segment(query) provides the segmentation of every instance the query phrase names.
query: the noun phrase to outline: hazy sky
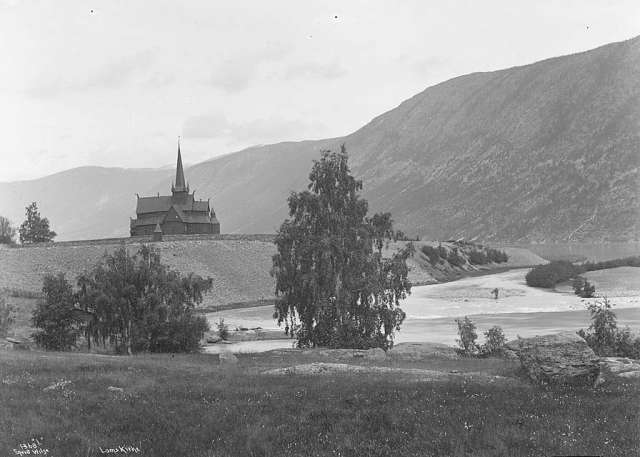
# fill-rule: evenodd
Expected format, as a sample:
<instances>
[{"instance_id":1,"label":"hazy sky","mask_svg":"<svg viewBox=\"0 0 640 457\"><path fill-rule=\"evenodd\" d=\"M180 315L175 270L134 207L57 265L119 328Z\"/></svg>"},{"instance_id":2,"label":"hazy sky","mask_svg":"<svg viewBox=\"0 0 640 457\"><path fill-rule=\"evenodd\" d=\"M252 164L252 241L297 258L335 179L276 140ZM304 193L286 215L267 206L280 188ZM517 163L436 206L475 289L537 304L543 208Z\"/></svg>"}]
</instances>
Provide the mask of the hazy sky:
<instances>
[{"instance_id":1,"label":"hazy sky","mask_svg":"<svg viewBox=\"0 0 640 457\"><path fill-rule=\"evenodd\" d=\"M315 139L348 134L426 87L458 75L519 65L627 39L640 33L640 0L517 1L509 0L428 1L424 0L353 1L270 0L266 1L60 0L40 1L0 0L0 125L2 129L0 181L28 179L83 165L153 167L174 164L177 136L182 135L184 160L190 164L252 145L290 140Z\"/></svg>"}]
</instances>

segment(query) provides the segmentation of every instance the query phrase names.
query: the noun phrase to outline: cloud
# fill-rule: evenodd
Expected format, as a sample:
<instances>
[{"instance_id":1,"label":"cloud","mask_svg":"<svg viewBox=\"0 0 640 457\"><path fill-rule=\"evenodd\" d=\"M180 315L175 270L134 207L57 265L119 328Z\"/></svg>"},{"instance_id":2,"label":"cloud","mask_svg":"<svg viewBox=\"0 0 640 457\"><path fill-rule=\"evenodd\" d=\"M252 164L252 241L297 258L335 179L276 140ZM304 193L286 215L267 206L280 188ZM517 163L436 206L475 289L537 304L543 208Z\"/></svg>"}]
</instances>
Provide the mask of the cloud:
<instances>
[{"instance_id":1,"label":"cloud","mask_svg":"<svg viewBox=\"0 0 640 457\"><path fill-rule=\"evenodd\" d=\"M192 138L196 139L213 138L228 136L231 131L231 125L225 116L218 114L212 115L203 115L190 117L183 123L183 134L185 138Z\"/></svg>"},{"instance_id":2,"label":"cloud","mask_svg":"<svg viewBox=\"0 0 640 457\"><path fill-rule=\"evenodd\" d=\"M335 63L329 64L323 64L315 62L308 62L289 66L285 73L285 79L292 79L302 78L307 79L318 79L327 80L336 79L343 76L347 73L346 69L339 64Z\"/></svg>"},{"instance_id":3,"label":"cloud","mask_svg":"<svg viewBox=\"0 0 640 457\"><path fill-rule=\"evenodd\" d=\"M183 124L183 134L185 138L202 139L225 139L241 143L257 143L281 141L294 138L302 138L308 136L318 136L326 131L326 126L318 122L308 122L301 120L290 120L278 116L267 118L256 119L244 122L230 122L224 115L213 114L189 117Z\"/></svg>"},{"instance_id":4,"label":"cloud","mask_svg":"<svg viewBox=\"0 0 640 457\"><path fill-rule=\"evenodd\" d=\"M98 68L84 77L74 77L68 74L50 79L40 81L32 85L28 91L30 95L40 98L48 98L72 92L81 92L93 89L118 89L130 84L162 86L173 82L173 76L153 71L153 65L156 60L156 52L152 50L145 50L108 63Z\"/></svg>"},{"instance_id":5,"label":"cloud","mask_svg":"<svg viewBox=\"0 0 640 457\"><path fill-rule=\"evenodd\" d=\"M266 44L262 47L250 52L235 54L230 57L222 58L219 62L215 64L208 82L211 85L228 93L240 92L248 88L251 82L257 78L260 73L262 67L267 64L277 62L283 59L291 50L291 46L275 42Z\"/></svg>"}]
</instances>

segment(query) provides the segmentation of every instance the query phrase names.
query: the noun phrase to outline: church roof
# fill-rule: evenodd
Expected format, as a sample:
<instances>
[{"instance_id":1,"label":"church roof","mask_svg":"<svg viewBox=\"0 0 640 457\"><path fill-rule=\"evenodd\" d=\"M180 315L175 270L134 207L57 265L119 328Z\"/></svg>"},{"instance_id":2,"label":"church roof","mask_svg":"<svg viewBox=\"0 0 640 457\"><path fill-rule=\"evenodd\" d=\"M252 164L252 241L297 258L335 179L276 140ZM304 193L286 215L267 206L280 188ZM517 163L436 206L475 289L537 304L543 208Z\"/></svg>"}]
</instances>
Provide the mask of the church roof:
<instances>
[{"instance_id":1,"label":"church roof","mask_svg":"<svg viewBox=\"0 0 640 457\"><path fill-rule=\"evenodd\" d=\"M165 212L169 210L172 205L184 211L206 212L210 212L210 206L208 201L203 201L195 200L193 194L188 194L184 200L179 199L175 199L171 196L140 197L137 202L136 213L140 215L148 213Z\"/></svg>"}]
</instances>

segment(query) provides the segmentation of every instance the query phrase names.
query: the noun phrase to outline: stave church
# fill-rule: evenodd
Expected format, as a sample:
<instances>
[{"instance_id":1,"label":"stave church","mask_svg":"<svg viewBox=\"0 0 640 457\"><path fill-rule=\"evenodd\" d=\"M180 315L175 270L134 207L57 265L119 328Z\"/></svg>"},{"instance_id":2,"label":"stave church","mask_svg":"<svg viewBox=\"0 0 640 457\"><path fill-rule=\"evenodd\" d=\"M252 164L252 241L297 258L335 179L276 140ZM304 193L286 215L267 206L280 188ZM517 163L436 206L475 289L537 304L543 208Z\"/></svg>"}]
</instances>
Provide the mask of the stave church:
<instances>
[{"instance_id":1,"label":"stave church","mask_svg":"<svg viewBox=\"0 0 640 457\"><path fill-rule=\"evenodd\" d=\"M195 200L195 191L191 193L188 185L185 180L180 149L180 144L178 144L178 152L175 181L171 187L172 195L168 196L137 197L136 218L130 220L130 236L152 235L156 238L160 238L164 234L170 235L185 234L220 234L220 225L209 200Z\"/></svg>"}]
</instances>

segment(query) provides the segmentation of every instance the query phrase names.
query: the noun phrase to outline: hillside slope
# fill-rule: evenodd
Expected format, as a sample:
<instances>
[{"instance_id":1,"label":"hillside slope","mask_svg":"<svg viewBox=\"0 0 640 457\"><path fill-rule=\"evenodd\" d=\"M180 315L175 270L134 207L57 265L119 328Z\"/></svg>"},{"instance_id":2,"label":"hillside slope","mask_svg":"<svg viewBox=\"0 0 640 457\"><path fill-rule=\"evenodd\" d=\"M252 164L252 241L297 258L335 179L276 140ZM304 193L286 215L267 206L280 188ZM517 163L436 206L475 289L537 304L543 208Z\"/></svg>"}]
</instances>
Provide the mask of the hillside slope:
<instances>
[{"instance_id":1,"label":"hillside slope","mask_svg":"<svg viewBox=\"0 0 640 457\"><path fill-rule=\"evenodd\" d=\"M494 72L469 74L429 88L344 138L255 147L196 165L186 170L187 178L199 198L211 198L224 233L272 233L287 215L286 199L290 191L304 189L312 159L323 149L336 149L345 142L354 174L364 180L364 194L373 210L391 211L399 228L412 235L419 234L424 239L458 238L509 241L640 239L640 37L593 50ZM46 179L0 185L0 213L21 214L28 200L43 200L43 213L50 218L61 239L84 238L128 234L128 217L134 215L133 193L168 193L171 178L166 171L131 177L132 170L122 170L120 176L97 182L85 169L75 170L75 179L89 186L80 193L73 186L58 187ZM96 208L95 201L110 202ZM112 186L111 180L128 184ZM20 194L13 189L19 185L23 189Z\"/></svg>"}]
</instances>

